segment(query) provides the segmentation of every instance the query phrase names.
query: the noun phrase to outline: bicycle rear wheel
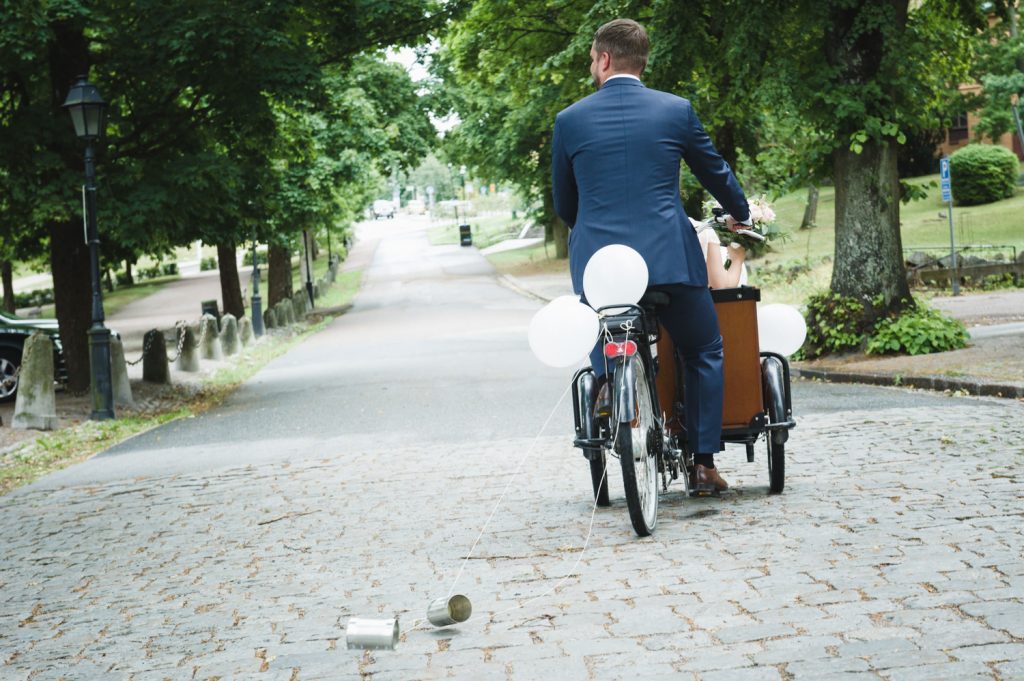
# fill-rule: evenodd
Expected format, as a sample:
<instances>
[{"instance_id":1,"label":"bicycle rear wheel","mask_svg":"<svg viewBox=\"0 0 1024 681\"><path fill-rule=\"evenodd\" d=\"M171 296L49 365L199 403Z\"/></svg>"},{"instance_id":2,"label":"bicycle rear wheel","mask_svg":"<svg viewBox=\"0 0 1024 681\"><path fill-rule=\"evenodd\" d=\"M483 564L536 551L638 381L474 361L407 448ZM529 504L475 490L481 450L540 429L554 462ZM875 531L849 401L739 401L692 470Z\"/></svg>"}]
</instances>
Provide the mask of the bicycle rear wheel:
<instances>
[{"instance_id":1,"label":"bicycle rear wheel","mask_svg":"<svg viewBox=\"0 0 1024 681\"><path fill-rule=\"evenodd\" d=\"M632 371L620 370L616 372L616 389L615 404L620 404L619 396L627 387L622 381L631 381L636 400L635 413L615 414L617 428L615 438L615 448L620 458L628 510L633 528L639 536L649 536L657 524L658 500L658 470L657 453L652 443L659 435L644 364L637 356L627 359L631 363Z\"/></svg>"}]
</instances>

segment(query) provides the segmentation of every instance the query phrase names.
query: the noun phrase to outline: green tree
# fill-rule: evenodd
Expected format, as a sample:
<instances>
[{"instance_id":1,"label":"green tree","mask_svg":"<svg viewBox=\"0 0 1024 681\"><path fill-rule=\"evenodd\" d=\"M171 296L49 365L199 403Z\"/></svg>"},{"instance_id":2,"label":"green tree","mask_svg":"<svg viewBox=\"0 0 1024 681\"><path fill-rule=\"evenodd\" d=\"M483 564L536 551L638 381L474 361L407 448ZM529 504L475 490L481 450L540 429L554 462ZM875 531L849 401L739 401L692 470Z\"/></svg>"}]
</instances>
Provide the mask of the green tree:
<instances>
[{"instance_id":1,"label":"green tree","mask_svg":"<svg viewBox=\"0 0 1024 681\"><path fill-rule=\"evenodd\" d=\"M515 184L527 199L539 207L534 217L545 226L547 237L555 243L557 257L567 257L567 227L556 217L551 197L550 162L551 131L556 113L590 91L587 50L568 49L579 42L592 2L574 1L530 0L516 4L514 8L499 0L477 0L465 17L455 23L442 39L442 47L433 62L433 72L445 91L437 96L439 101L449 103L462 121L445 139L448 155L476 167L479 174Z\"/></svg>"},{"instance_id":2,"label":"green tree","mask_svg":"<svg viewBox=\"0 0 1024 681\"><path fill-rule=\"evenodd\" d=\"M845 296L881 302L867 308L869 317L895 310L911 301L903 265L899 218L901 191L897 170L897 148L909 134L935 127L935 112L967 76L972 38L982 19L973 3L950 0L925 0L912 4L907 0L873 0L859 3L846 0L807 1L774 5L775 20L764 27L778 36L771 66L790 92L800 114L817 132L831 158L831 175L836 187L835 211L836 241L831 290Z\"/></svg>"},{"instance_id":3,"label":"green tree","mask_svg":"<svg viewBox=\"0 0 1024 681\"><path fill-rule=\"evenodd\" d=\"M1021 100L1024 95L1024 40L1018 30L1019 12L1015 3L1000 4L991 7L991 24L984 30L978 31L974 44L977 56L973 61L971 72L974 81L982 86L980 94L968 99L966 109L977 109L979 119L974 128L979 140L983 135L995 140L1007 132L1017 133L1014 109L1020 112Z\"/></svg>"},{"instance_id":4,"label":"green tree","mask_svg":"<svg viewBox=\"0 0 1024 681\"><path fill-rule=\"evenodd\" d=\"M82 154L61 103L78 74L89 74L111 104L107 144L99 151L100 227L101 237L135 253L163 251L198 238L213 244L233 244L250 235L252 214L270 206L250 189L277 176L266 152L277 144L277 108L315 100L323 91L325 69L346 66L359 53L385 45L416 43L460 9L462 3L439 0L344 0L262 1L166 3L155 0L101 0L90 4L74 0L7 0L0 28L0 179L0 224L12 222L31 239L49 246L57 308L72 390L81 391L88 385L89 266L78 213L77 188L81 183Z\"/></svg>"}]
</instances>

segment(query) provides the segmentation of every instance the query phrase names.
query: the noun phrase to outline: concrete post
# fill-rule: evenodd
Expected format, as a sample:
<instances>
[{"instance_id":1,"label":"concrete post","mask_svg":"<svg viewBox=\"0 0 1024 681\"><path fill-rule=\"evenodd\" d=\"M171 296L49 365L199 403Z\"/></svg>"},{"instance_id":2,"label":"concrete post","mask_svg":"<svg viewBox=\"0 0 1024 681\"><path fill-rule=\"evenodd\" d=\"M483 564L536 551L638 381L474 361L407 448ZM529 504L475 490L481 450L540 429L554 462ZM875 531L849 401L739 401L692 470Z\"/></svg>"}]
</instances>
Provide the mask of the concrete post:
<instances>
[{"instance_id":1,"label":"concrete post","mask_svg":"<svg viewBox=\"0 0 1024 681\"><path fill-rule=\"evenodd\" d=\"M110 339L111 357L111 369L113 400L115 406L134 406L134 401L127 370L127 365L124 353L122 340L113 334Z\"/></svg>"},{"instance_id":2,"label":"concrete post","mask_svg":"<svg viewBox=\"0 0 1024 681\"><path fill-rule=\"evenodd\" d=\"M144 338L143 361L143 381L161 384L171 384L170 371L165 339L162 332L156 329L152 329L145 334Z\"/></svg>"},{"instance_id":3,"label":"concrete post","mask_svg":"<svg viewBox=\"0 0 1024 681\"><path fill-rule=\"evenodd\" d=\"M36 330L24 343L12 427L23 429L52 430L56 428L58 423L55 407L53 344L49 337Z\"/></svg>"},{"instance_id":4,"label":"concrete post","mask_svg":"<svg viewBox=\"0 0 1024 681\"><path fill-rule=\"evenodd\" d=\"M221 327L220 338L223 354L227 356L233 355L238 353L240 349L240 344L238 334L237 320L234 315L227 313L221 318Z\"/></svg>"},{"instance_id":5,"label":"concrete post","mask_svg":"<svg viewBox=\"0 0 1024 681\"><path fill-rule=\"evenodd\" d=\"M223 356L219 335L217 318L212 315L204 314L201 319L200 324L200 355L202 359L221 360Z\"/></svg>"},{"instance_id":6,"label":"concrete post","mask_svg":"<svg viewBox=\"0 0 1024 681\"><path fill-rule=\"evenodd\" d=\"M253 325L251 320L247 317L243 317L238 321L239 333L239 337L242 347L248 346L254 339Z\"/></svg>"},{"instance_id":7,"label":"concrete post","mask_svg":"<svg viewBox=\"0 0 1024 681\"><path fill-rule=\"evenodd\" d=\"M200 360L198 350L199 350L195 334L190 326L184 323L180 323L177 327L176 331L178 347L181 348L176 361L176 368L180 371L192 373L200 371Z\"/></svg>"}]
</instances>

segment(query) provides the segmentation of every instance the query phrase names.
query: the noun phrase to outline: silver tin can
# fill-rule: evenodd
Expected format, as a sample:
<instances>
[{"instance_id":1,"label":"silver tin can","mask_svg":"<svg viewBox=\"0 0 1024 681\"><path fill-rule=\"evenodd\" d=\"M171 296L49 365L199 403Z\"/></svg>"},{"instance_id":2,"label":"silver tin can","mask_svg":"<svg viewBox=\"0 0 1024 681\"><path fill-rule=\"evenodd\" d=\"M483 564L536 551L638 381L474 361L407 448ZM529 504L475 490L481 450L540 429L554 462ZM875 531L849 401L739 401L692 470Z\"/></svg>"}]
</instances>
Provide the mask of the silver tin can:
<instances>
[{"instance_id":1,"label":"silver tin can","mask_svg":"<svg viewBox=\"0 0 1024 681\"><path fill-rule=\"evenodd\" d=\"M348 649L377 649L392 650L396 648L399 636L399 627L397 618L377 619L351 618L348 623L346 631L346 641Z\"/></svg>"},{"instance_id":2,"label":"silver tin can","mask_svg":"<svg viewBox=\"0 0 1024 681\"><path fill-rule=\"evenodd\" d=\"M436 626L442 627L465 622L472 615L472 607L468 598L463 595L454 595L437 599L429 605L427 616L429 621Z\"/></svg>"}]
</instances>

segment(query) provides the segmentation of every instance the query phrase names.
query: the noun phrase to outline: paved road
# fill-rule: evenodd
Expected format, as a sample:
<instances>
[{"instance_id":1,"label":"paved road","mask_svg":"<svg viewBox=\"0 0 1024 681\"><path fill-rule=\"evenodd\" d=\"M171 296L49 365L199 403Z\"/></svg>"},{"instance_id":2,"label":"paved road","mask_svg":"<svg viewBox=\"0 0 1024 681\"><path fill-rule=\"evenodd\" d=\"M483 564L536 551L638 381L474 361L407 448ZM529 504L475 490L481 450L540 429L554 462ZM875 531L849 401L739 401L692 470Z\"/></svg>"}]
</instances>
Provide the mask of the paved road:
<instances>
[{"instance_id":1,"label":"paved road","mask_svg":"<svg viewBox=\"0 0 1024 681\"><path fill-rule=\"evenodd\" d=\"M589 475L566 437L571 417L563 394L567 373L538 367L525 345L525 328L538 304L500 286L474 250L427 245L420 225L388 222L353 312L266 368L213 413L160 428L0 500L0 678L133 679L265 678L270 679L664 679L913 678L1024 678L1024 539L1021 518L1024 409L1018 402L960 398L890 389L798 383L794 393L801 424L791 440L787 492L768 498L765 460L747 465L739 448L719 459L735 490L719 499L691 500L669 490L655 537L638 541L629 526L618 478L612 478L613 507L596 513L589 542ZM394 652L345 651L343 630L350 616L387 616L398 613L404 640ZM454 630L430 631L416 625L429 601L454 588L473 599L475 618ZM499 498L502 502L456 584L461 563Z\"/></svg>"}]
</instances>

